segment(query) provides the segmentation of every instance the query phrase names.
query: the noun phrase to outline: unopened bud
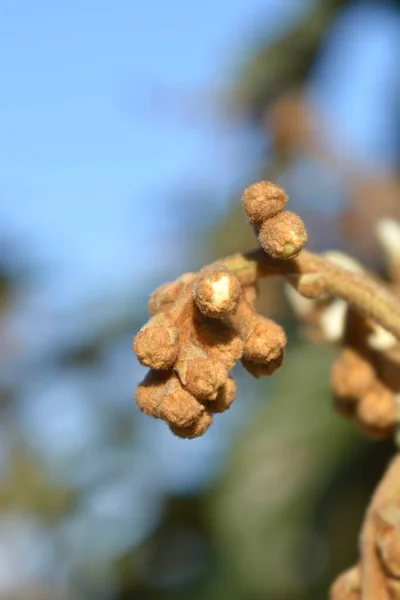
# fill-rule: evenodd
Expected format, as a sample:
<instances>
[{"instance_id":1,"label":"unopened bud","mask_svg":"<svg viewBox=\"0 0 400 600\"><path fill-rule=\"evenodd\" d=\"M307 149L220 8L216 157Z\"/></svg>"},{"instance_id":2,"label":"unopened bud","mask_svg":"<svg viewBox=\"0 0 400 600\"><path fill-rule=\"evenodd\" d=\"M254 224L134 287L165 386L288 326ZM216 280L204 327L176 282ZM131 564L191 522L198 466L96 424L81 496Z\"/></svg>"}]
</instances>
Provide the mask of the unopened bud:
<instances>
[{"instance_id":1,"label":"unopened bud","mask_svg":"<svg viewBox=\"0 0 400 600\"><path fill-rule=\"evenodd\" d=\"M139 331L134 340L133 349L139 360L142 365L158 370L164 370L173 366L178 354L178 348L179 328L175 326L172 320L165 313L160 313L151 318L145 326Z\"/></svg>"},{"instance_id":2,"label":"unopened bud","mask_svg":"<svg viewBox=\"0 0 400 600\"><path fill-rule=\"evenodd\" d=\"M136 402L140 410L146 414L158 418L159 416L159 407L163 399L165 389L165 385L171 375L170 371L156 371L150 370L144 379L139 385L136 390L135 396Z\"/></svg>"},{"instance_id":3,"label":"unopened bud","mask_svg":"<svg viewBox=\"0 0 400 600\"><path fill-rule=\"evenodd\" d=\"M208 429L211 425L213 420L212 416L209 412L205 411L201 413L201 414L193 424L187 427L178 427L174 425L170 425L170 429L175 435L184 439L191 439L199 437L203 435Z\"/></svg>"},{"instance_id":4,"label":"unopened bud","mask_svg":"<svg viewBox=\"0 0 400 600\"><path fill-rule=\"evenodd\" d=\"M229 409L236 397L237 388L235 380L231 377L229 377L223 387L219 391L216 399L214 400L207 401L206 405L209 412L214 413L221 413Z\"/></svg>"},{"instance_id":5,"label":"unopened bud","mask_svg":"<svg viewBox=\"0 0 400 600\"><path fill-rule=\"evenodd\" d=\"M252 375L257 379L266 376L271 376L282 364L284 357L284 351L282 351L280 355L276 358L263 363L259 363L254 361L248 360L243 357L241 361L245 369Z\"/></svg>"},{"instance_id":6,"label":"unopened bud","mask_svg":"<svg viewBox=\"0 0 400 600\"><path fill-rule=\"evenodd\" d=\"M215 398L219 390L226 381L228 376L228 371L223 364L210 358L205 351L193 344L189 343L183 350L179 359L175 366L176 371L184 388L191 394L200 400L206 400Z\"/></svg>"},{"instance_id":7,"label":"unopened bud","mask_svg":"<svg viewBox=\"0 0 400 600\"><path fill-rule=\"evenodd\" d=\"M361 400L358 405L356 415L357 421L364 432L372 438L379 439L385 438L393 433L396 427L397 421L397 407L394 393L379 382L375 382L373 386Z\"/></svg>"},{"instance_id":8,"label":"unopened bud","mask_svg":"<svg viewBox=\"0 0 400 600\"><path fill-rule=\"evenodd\" d=\"M307 240L307 233L303 222L298 215L290 211L283 211L271 219L264 221L259 232L258 238L261 245L267 254L274 258L283 259L288 259L295 256L300 252Z\"/></svg>"},{"instance_id":9,"label":"unopened bud","mask_svg":"<svg viewBox=\"0 0 400 600\"><path fill-rule=\"evenodd\" d=\"M256 224L260 224L264 221L273 217L282 211L288 199L287 195L283 188L271 182L261 181L252 185L245 190L242 199L245 211L250 221Z\"/></svg>"},{"instance_id":10,"label":"unopened bud","mask_svg":"<svg viewBox=\"0 0 400 600\"><path fill-rule=\"evenodd\" d=\"M309 273L311 274L291 275L286 278L289 284L300 293L302 297L309 299L318 299L325 293L325 281L323 276L319 273Z\"/></svg>"},{"instance_id":11,"label":"unopened bud","mask_svg":"<svg viewBox=\"0 0 400 600\"><path fill-rule=\"evenodd\" d=\"M265 364L270 362L280 357L286 345L287 341L285 333L282 327L270 319L259 317L255 321L251 329L244 342L243 357L247 361Z\"/></svg>"},{"instance_id":12,"label":"unopened bud","mask_svg":"<svg viewBox=\"0 0 400 600\"><path fill-rule=\"evenodd\" d=\"M179 427L187 427L193 424L199 417L204 410L204 407L189 393L183 389L178 377L172 374L165 386L164 395L159 410L159 416L164 420L170 424Z\"/></svg>"},{"instance_id":13,"label":"unopened bud","mask_svg":"<svg viewBox=\"0 0 400 600\"><path fill-rule=\"evenodd\" d=\"M193 292L195 303L202 314L208 317L220 319L236 312L241 295L241 286L236 276L228 271L225 267L219 267L206 269L201 273L199 278L195 283L193 287Z\"/></svg>"},{"instance_id":14,"label":"unopened bud","mask_svg":"<svg viewBox=\"0 0 400 600\"><path fill-rule=\"evenodd\" d=\"M345 399L350 403L355 403L368 392L375 380L375 374L373 366L361 355L352 348L344 348L339 357L334 364L331 371L331 385L334 392L338 398Z\"/></svg>"}]
</instances>

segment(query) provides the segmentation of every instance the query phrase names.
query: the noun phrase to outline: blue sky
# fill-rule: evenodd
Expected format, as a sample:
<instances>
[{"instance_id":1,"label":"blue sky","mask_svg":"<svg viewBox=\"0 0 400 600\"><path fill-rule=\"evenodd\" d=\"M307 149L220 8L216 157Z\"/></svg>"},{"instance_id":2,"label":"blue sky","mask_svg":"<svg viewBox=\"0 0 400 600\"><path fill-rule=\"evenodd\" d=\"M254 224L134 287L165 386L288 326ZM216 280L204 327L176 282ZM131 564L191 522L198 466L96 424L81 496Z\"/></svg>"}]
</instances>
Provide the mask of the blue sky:
<instances>
[{"instance_id":1,"label":"blue sky","mask_svg":"<svg viewBox=\"0 0 400 600\"><path fill-rule=\"evenodd\" d=\"M197 170L199 180L214 180L218 171L218 164L223 165L227 185L238 167L223 154L223 142L204 119L187 124L162 113L154 115L146 106L149 89L161 86L183 89L216 89L221 83L221 77L240 55L256 19L263 17L272 34L311 2L292 0L234 0L229 3L208 1L193 4L182 0L141 2L122 0L113 3L99 0L61 2L17 0L3 5L0 25L2 89L0 99L0 219L4 227L21 237L34 256L48 268L45 284L47 297L60 304L91 296L104 286L104 276L111 286L122 287L125 278L138 271L134 256L154 231L154 216L166 214L166 193L187 173ZM223 155L218 157L218 144ZM163 103L162 91L158 100Z\"/></svg>"}]
</instances>

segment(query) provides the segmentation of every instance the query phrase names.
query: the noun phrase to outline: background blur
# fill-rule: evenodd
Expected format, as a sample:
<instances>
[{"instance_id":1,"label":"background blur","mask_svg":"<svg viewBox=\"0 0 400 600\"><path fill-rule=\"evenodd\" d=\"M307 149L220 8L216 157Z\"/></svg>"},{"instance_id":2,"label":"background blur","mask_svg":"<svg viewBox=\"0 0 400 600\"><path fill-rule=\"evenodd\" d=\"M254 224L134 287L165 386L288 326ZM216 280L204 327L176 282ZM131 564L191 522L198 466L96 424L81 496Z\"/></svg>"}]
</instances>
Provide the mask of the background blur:
<instances>
[{"instance_id":1,"label":"background blur","mask_svg":"<svg viewBox=\"0 0 400 600\"><path fill-rule=\"evenodd\" d=\"M147 318L147 297L156 286L223 255L256 246L238 201L245 186L265 176L285 186L309 228L310 247L317 251L340 247L379 271L384 267L374 239L374 224L379 216L400 216L400 2L381 0L205 0L200 4L178 0L61 2L13 0L0 8L0 328L0 599L10 600L251 599L297 600L326 598L330 580L355 560L358 528L370 493L392 451L390 445L370 443L332 411L328 383L329 366L335 351L328 343L308 343L292 316L279 282L265 284L260 310L284 324L290 339L286 363L272 379L255 381L238 369L239 395L231 411L219 417L204 438L190 441L175 439L165 425L139 413L132 396L144 373L131 351L131 339Z\"/></svg>"}]
</instances>

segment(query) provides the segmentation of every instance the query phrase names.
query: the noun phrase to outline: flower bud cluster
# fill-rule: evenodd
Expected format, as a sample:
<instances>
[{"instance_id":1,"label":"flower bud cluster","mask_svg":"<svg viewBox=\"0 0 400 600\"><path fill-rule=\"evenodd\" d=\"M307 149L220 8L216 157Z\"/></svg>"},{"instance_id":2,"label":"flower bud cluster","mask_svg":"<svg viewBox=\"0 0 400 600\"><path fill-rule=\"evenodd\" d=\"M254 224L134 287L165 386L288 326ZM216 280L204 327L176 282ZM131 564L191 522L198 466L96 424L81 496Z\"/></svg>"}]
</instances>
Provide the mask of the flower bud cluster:
<instances>
[{"instance_id":1,"label":"flower bud cluster","mask_svg":"<svg viewBox=\"0 0 400 600\"><path fill-rule=\"evenodd\" d=\"M307 234L304 224L298 215L290 211L284 210L288 197L283 188L270 182L261 181L252 185L245 190L242 200L246 214L256 230L260 244L269 256L279 259L288 259L295 256L300 252L307 240Z\"/></svg>"},{"instance_id":2,"label":"flower bud cluster","mask_svg":"<svg viewBox=\"0 0 400 600\"><path fill-rule=\"evenodd\" d=\"M331 371L331 384L334 394L334 404L340 413L354 419L360 427L362 431L372 438L379 439L392 435L395 431L398 421L398 404L397 395L400 390L400 378L398 364L392 369L392 365L387 354L372 348L369 343L374 326L362 317L349 309L347 319L344 343L339 356Z\"/></svg>"},{"instance_id":3,"label":"flower bud cluster","mask_svg":"<svg viewBox=\"0 0 400 600\"><path fill-rule=\"evenodd\" d=\"M183 438L193 438L204 434L213 421L213 415L228 410L236 396L236 384L230 373L237 361L241 360L246 369L256 377L272 374L282 363L286 339L283 329L273 322L258 315L253 305L257 295L255 286L242 287L236 277L222 265L215 265L204 269L198 275L188 274L157 289L150 298L149 309L153 315L135 337L133 349L141 364L150 368L143 382L139 384L136 393L137 404L144 413L166 421L173 433Z\"/></svg>"}]
</instances>

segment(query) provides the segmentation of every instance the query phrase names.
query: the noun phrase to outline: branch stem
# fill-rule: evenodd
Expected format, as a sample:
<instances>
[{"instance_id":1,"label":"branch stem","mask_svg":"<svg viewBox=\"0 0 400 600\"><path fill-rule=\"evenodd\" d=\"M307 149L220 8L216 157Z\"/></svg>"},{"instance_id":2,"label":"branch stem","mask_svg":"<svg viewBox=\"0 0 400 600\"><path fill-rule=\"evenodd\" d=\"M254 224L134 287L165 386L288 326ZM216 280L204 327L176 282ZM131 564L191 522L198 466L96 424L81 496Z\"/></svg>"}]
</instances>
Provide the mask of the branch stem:
<instances>
[{"instance_id":1,"label":"branch stem","mask_svg":"<svg viewBox=\"0 0 400 600\"><path fill-rule=\"evenodd\" d=\"M286 260L275 259L268 256L261 248L248 253L233 255L219 261L235 274L243 285L249 285L266 276L275 275L287 276L292 275L320 274L323 282L324 291L329 294L343 299L366 317L371 319L395 336L400 342L400 302L383 283L379 283L368 276L353 273L342 267L333 264L323 257L304 250L294 258Z\"/></svg>"}]
</instances>

